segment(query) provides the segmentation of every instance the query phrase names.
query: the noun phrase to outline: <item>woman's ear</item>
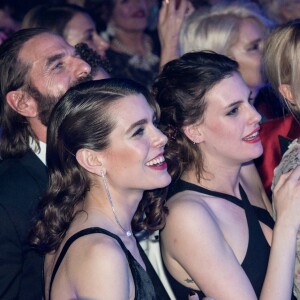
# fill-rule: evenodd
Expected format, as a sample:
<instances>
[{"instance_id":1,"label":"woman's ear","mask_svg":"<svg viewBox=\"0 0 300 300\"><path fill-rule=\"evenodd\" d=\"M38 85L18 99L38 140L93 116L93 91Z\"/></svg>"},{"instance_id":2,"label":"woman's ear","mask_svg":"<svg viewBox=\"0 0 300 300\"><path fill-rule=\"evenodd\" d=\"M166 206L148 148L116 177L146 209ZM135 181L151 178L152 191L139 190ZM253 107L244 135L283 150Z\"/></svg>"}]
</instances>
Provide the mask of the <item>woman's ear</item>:
<instances>
[{"instance_id":1,"label":"woman's ear","mask_svg":"<svg viewBox=\"0 0 300 300\"><path fill-rule=\"evenodd\" d=\"M105 168L103 166L101 161L101 157L99 153L93 150L92 150L84 148L79 150L78 150L76 154L76 159L81 166L85 169L91 173L101 176L105 176L106 172Z\"/></svg>"},{"instance_id":2,"label":"woman's ear","mask_svg":"<svg viewBox=\"0 0 300 300\"><path fill-rule=\"evenodd\" d=\"M12 91L8 92L6 96L6 100L9 106L15 111L21 115L25 117L32 118L37 116L38 114L38 109L36 101L30 96L25 92L21 90L15 90L17 91Z\"/></svg>"},{"instance_id":3,"label":"woman's ear","mask_svg":"<svg viewBox=\"0 0 300 300\"><path fill-rule=\"evenodd\" d=\"M295 104L295 101L291 90L291 86L288 84L280 84L278 88L280 93L283 97L284 98L288 101L293 104Z\"/></svg>"},{"instance_id":4,"label":"woman's ear","mask_svg":"<svg viewBox=\"0 0 300 300\"><path fill-rule=\"evenodd\" d=\"M201 125L199 124L192 124L190 125L184 126L183 129L184 134L195 144L201 143L204 139L203 135L201 131Z\"/></svg>"}]
</instances>

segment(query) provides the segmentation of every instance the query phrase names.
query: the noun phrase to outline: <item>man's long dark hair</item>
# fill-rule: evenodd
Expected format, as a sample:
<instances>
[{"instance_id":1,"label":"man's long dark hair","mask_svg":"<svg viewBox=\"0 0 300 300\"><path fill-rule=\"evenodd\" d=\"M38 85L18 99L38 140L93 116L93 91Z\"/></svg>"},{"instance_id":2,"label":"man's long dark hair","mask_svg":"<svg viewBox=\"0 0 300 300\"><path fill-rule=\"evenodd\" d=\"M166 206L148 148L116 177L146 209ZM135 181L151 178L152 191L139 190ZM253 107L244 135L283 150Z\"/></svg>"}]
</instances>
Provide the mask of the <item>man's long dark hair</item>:
<instances>
[{"instance_id":1,"label":"man's long dark hair","mask_svg":"<svg viewBox=\"0 0 300 300\"><path fill-rule=\"evenodd\" d=\"M6 98L6 96L9 92L18 90L28 83L29 78L27 77L30 66L19 59L19 54L26 42L40 34L47 33L48 31L44 29L36 29L27 29L18 31L14 34L2 44L0 46L0 87L1 91L0 100L0 123L1 131L0 154L1 159L16 157L21 156L29 150L29 141L30 137L36 139L34 134L26 118L19 114L8 105Z\"/></svg>"}]
</instances>

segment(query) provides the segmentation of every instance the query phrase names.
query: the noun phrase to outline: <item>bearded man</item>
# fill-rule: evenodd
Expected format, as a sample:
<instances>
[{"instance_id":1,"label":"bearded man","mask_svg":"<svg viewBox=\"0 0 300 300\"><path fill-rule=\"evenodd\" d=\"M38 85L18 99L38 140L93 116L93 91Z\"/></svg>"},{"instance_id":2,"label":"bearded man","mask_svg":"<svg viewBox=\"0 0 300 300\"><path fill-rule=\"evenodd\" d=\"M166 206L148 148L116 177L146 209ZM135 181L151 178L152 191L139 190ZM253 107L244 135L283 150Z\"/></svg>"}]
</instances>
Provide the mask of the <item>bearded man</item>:
<instances>
[{"instance_id":1,"label":"bearded man","mask_svg":"<svg viewBox=\"0 0 300 300\"><path fill-rule=\"evenodd\" d=\"M48 180L45 162L47 123L53 107L63 94L72 86L80 82L92 79L91 72L91 67L76 54L75 48L66 43L61 37L42 29L26 29L17 32L0 46L0 87L1 91L0 100L0 126L1 130L0 149L0 279L0 299L42 299L42 271L43 261L41 256L30 247L28 240L32 217L41 196L46 189Z\"/></svg>"}]
</instances>

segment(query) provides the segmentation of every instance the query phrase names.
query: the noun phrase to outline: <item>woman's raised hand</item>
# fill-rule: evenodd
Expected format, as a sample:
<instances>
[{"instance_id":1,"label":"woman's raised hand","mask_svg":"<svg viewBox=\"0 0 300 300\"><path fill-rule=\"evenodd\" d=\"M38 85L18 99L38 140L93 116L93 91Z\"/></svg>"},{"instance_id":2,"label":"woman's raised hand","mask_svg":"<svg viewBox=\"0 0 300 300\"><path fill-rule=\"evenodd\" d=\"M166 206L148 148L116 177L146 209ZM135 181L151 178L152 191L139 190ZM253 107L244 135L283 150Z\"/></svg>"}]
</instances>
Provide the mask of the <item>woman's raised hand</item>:
<instances>
[{"instance_id":1,"label":"woman's raised hand","mask_svg":"<svg viewBox=\"0 0 300 300\"><path fill-rule=\"evenodd\" d=\"M186 15L190 14L194 9L191 3L187 0L164 0L161 7L159 15L158 25L158 29L159 37L161 45L161 61L160 65L161 67L169 61L178 58L180 54L179 47L179 37L182 24Z\"/></svg>"}]
</instances>

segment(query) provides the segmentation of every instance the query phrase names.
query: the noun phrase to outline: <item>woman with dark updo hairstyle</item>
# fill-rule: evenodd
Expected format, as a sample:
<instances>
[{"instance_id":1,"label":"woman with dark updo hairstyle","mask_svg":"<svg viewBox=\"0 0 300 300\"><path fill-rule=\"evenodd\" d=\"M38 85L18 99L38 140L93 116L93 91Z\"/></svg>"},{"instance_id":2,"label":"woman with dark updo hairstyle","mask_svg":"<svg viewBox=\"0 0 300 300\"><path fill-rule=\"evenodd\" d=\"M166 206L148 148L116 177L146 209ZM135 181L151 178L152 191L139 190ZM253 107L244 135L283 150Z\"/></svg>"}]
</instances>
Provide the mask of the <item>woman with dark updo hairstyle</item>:
<instances>
[{"instance_id":1,"label":"woman with dark updo hairstyle","mask_svg":"<svg viewBox=\"0 0 300 300\"><path fill-rule=\"evenodd\" d=\"M300 196L300 167L288 176L282 177L274 192L274 204L278 216L275 224L270 214L271 208L252 160L261 155L263 151L259 135L261 117L251 103L251 92L240 75L237 62L225 56L211 52L188 53L166 65L154 83L153 92L161 108L161 119L160 126L169 139L165 152L165 156L172 179L168 192L166 225L161 232L161 246L163 258L176 299L186 299L189 290L197 294L201 300L204 296L224 300L241 299L245 300L264 299L291 299L296 237L299 224ZM185 294L178 291L182 288L186 289Z\"/></svg>"}]
</instances>

